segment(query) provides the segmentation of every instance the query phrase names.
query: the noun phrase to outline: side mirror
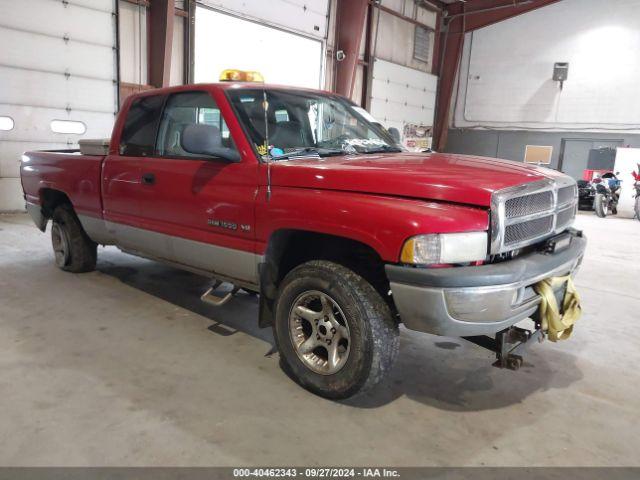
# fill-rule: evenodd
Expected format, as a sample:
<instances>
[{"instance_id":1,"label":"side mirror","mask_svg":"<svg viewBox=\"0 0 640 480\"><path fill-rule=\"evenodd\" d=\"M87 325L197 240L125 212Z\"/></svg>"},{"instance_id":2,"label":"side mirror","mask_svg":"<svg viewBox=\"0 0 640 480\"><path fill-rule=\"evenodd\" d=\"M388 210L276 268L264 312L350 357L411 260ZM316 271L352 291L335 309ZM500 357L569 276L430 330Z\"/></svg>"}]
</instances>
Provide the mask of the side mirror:
<instances>
[{"instance_id":1,"label":"side mirror","mask_svg":"<svg viewBox=\"0 0 640 480\"><path fill-rule=\"evenodd\" d=\"M211 125L201 124L189 124L183 128L180 140L181 147L187 152L192 154L216 157L235 163L240 162L240 154L234 149L222 146L222 137L219 128Z\"/></svg>"},{"instance_id":2,"label":"side mirror","mask_svg":"<svg viewBox=\"0 0 640 480\"><path fill-rule=\"evenodd\" d=\"M399 144L401 143L401 138L400 133L398 129L394 127L389 127L387 130L388 132L396 143Z\"/></svg>"}]
</instances>

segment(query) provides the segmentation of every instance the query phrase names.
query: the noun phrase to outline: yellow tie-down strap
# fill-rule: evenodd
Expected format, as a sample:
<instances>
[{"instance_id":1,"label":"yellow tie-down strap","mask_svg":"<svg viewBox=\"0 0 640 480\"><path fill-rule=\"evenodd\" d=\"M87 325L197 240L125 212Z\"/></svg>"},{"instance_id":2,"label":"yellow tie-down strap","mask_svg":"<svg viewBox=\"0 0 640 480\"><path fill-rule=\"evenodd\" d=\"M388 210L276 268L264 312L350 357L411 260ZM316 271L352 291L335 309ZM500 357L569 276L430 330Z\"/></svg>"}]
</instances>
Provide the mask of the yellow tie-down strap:
<instances>
[{"instance_id":1,"label":"yellow tie-down strap","mask_svg":"<svg viewBox=\"0 0 640 480\"><path fill-rule=\"evenodd\" d=\"M549 278L538 283L533 288L542 298L540 306L540 315L542 330L547 333L549 340L554 342L568 339L572 333L575 322L581 317L582 313L580 298L577 292L571 276L569 275L562 277L555 277ZM566 285L566 292L562 304L562 310L560 310L554 291Z\"/></svg>"}]
</instances>

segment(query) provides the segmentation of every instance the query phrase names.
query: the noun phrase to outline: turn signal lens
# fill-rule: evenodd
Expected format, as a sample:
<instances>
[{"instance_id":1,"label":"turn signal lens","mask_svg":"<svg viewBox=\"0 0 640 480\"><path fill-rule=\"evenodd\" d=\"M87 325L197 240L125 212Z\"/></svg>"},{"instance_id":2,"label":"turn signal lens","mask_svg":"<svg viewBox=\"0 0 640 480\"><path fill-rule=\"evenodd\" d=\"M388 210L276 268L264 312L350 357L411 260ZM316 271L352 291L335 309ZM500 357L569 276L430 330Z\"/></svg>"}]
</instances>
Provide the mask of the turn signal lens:
<instances>
[{"instance_id":1,"label":"turn signal lens","mask_svg":"<svg viewBox=\"0 0 640 480\"><path fill-rule=\"evenodd\" d=\"M400 259L402 263L420 265L452 264L484 261L487 255L488 243L488 232L468 232L466 233L420 235L406 241L403 247Z\"/></svg>"},{"instance_id":2,"label":"turn signal lens","mask_svg":"<svg viewBox=\"0 0 640 480\"><path fill-rule=\"evenodd\" d=\"M414 237L410 239L406 242L402 251L401 258L401 262L412 264L416 263L423 264L428 264L445 263L439 261L441 248L440 235L426 235Z\"/></svg>"},{"instance_id":3,"label":"turn signal lens","mask_svg":"<svg viewBox=\"0 0 640 480\"><path fill-rule=\"evenodd\" d=\"M262 75L258 72L254 71L245 71L233 69L226 69L221 73L219 81L238 82L255 82L264 83L264 79Z\"/></svg>"}]
</instances>

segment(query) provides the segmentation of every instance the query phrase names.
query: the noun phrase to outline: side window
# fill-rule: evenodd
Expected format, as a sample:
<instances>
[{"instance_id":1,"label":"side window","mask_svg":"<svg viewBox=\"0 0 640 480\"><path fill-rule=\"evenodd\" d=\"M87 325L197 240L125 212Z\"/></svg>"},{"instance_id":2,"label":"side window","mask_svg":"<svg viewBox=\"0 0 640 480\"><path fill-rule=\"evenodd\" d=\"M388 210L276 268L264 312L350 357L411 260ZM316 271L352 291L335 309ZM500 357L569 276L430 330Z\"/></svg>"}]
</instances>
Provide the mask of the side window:
<instances>
[{"instance_id":1,"label":"side window","mask_svg":"<svg viewBox=\"0 0 640 480\"><path fill-rule=\"evenodd\" d=\"M162 108L164 97L155 95L143 97L136 99L132 104L127 114L120 143L120 154L128 156L152 156L154 153L154 148L157 130Z\"/></svg>"},{"instance_id":2,"label":"side window","mask_svg":"<svg viewBox=\"0 0 640 480\"><path fill-rule=\"evenodd\" d=\"M215 101L207 92L186 92L171 95L166 104L160 124L156 147L159 155L167 157L179 157L202 158L208 155L189 153L183 147L182 138L186 128L193 130L193 125L200 125L199 130L205 133L206 142L208 150L225 149L235 149L229 130Z\"/></svg>"}]
</instances>

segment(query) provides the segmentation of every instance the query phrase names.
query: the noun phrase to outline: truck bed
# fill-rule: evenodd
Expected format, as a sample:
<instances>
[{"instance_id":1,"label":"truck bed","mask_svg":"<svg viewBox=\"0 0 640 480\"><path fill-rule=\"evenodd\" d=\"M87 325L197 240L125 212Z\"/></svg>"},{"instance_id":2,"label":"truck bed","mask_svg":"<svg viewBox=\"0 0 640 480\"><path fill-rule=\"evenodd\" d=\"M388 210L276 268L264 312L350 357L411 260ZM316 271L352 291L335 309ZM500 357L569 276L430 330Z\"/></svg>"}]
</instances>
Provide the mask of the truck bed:
<instances>
[{"instance_id":1,"label":"truck bed","mask_svg":"<svg viewBox=\"0 0 640 480\"><path fill-rule=\"evenodd\" d=\"M77 213L98 217L102 217L102 206L100 188L101 173L104 156L100 155L82 155L79 150L51 150L47 151L33 151L27 152L22 156L21 171L22 184L25 194L25 200L28 204L43 205L48 190L56 190L64 193L71 201Z\"/></svg>"}]
</instances>

